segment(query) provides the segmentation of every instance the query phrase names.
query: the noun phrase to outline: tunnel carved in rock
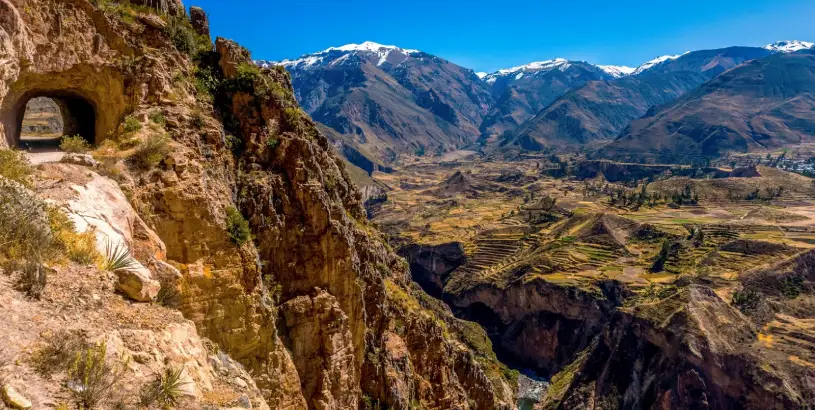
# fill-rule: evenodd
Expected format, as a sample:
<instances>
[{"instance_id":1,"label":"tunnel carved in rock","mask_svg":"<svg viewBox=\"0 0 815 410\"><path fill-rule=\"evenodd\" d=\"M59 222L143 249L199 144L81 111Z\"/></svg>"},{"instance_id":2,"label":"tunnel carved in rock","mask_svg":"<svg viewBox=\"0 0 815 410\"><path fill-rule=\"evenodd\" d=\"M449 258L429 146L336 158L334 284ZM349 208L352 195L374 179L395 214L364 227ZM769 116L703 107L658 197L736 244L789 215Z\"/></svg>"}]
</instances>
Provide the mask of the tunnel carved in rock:
<instances>
[{"instance_id":1,"label":"tunnel carved in rock","mask_svg":"<svg viewBox=\"0 0 815 410\"><path fill-rule=\"evenodd\" d=\"M0 101L0 121L5 142L9 147L20 147L23 121L28 102L34 98L43 97L52 99L59 107L64 125L63 135L80 135L92 144L99 144L106 138L114 134L118 125L126 111L127 103L124 91L124 85L121 75L111 70L96 70L89 67L76 66L66 71L33 75L26 73L10 85L8 93Z\"/></svg>"}]
</instances>

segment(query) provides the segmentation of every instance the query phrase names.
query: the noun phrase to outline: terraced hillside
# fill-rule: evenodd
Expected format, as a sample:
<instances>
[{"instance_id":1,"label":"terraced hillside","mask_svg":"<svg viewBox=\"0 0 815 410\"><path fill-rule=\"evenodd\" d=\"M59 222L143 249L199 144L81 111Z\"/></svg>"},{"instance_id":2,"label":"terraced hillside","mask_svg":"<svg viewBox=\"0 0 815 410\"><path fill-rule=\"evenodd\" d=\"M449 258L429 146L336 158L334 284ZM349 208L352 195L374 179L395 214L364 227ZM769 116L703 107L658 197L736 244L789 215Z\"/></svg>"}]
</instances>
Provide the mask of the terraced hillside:
<instances>
[{"instance_id":1,"label":"terraced hillside","mask_svg":"<svg viewBox=\"0 0 815 410\"><path fill-rule=\"evenodd\" d=\"M374 222L390 233L393 246L426 249L422 257L408 257L415 280L430 278L434 288L429 293L443 299L459 317L479 322L489 334L499 359L517 368L551 379L548 392L537 398L538 403L568 409L587 399L577 389L591 383L610 383L594 370L605 360L610 334L629 335L634 324L665 320L667 309L691 313L671 326L712 343L708 338L734 343L758 323L737 313L743 300L756 297L745 291L745 272L786 260L815 247L815 214L811 180L773 168L760 167L748 177L697 179L686 177L659 177L658 182L632 187L605 180L601 173L588 180L549 177L547 159L535 157L511 163L474 158L437 165L418 162L389 174L374 173L374 179L391 189L374 214ZM815 363L809 353L791 354L809 348L815 316L799 308L792 313L768 315L758 336L749 336L751 347L733 353L730 359L761 373L772 360L782 360L771 371L786 382L811 373ZM662 368L643 367L655 377L677 381L689 366L686 358L666 357ZM777 196L747 200L748 186L767 188L776 184L791 185ZM669 331L659 326L636 338L643 348L660 350L658 333ZM717 317L731 317L745 333L731 333L714 318L697 316L705 309L711 309ZM630 197L642 195L659 201L610 205L609 193ZM669 389L675 395L683 386L640 386L640 379L625 380L618 389ZM713 392L721 382L715 379L718 369L694 367ZM687 188L699 199L678 206L669 198ZM790 381L791 396L812 397L813 392ZM733 405L738 399L726 393L717 393L719 406ZM701 334L697 325L702 322L719 330ZM754 386L745 382L745 389L765 389L776 385ZM604 395L626 407L626 398ZM639 355L639 348L619 355ZM804 284L798 296L812 289Z\"/></svg>"}]
</instances>

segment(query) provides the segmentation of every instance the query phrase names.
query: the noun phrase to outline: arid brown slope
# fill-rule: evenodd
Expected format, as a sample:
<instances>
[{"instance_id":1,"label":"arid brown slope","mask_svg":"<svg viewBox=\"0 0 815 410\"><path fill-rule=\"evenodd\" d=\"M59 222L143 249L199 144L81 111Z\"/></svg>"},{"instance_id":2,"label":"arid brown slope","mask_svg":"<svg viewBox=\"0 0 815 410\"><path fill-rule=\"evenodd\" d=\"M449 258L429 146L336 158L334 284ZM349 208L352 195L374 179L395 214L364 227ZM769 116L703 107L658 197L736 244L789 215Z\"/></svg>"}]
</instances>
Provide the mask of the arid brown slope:
<instances>
[{"instance_id":1,"label":"arid brown slope","mask_svg":"<svg viewBox=\"0 0 815 410\"><path fill-rule=\"evenodd\" d=\"M613 142L603 149L603 155L615 158L655 158L662 161L721 156L729 152L742 152L780 148L810 142L815 120L812 109L815 104L815 54L803 51L791 54L780 54L746 63L719 76L698 89L634 122Z\"/></svg>"},{"instance_id":2,"label":"arid brown slope","mask_svg":"<svg viewBox=\"0 0 815 410\"><path fill-rule=\"evenodd\" d=\"M178 267L182 275L175 286L181 293L180 311L196 325L198 331L247 368L271 408L353 408L367 401L405 410L413 405L449 408L509 408L515 390L502 375L489 372L497 364L489 351L474 354L445 323L459 323L443 310L430 311L417 303L404 265L367 224L357 191L351 184L340 160L329 150L329 144L295 103L288 76L280 71L260 71L250 63L248 52L230 41L218 40L216 53L209 40L170 36L177 28L184 36L192 30L184 16L164 15L114 2L89 3L83 0L0 0L3 60L0 96L4 140L12 144L21 101L39 90L66 93L91 102L96 109L96 139L117 138L126 114L142 123L138 138L149 139L152 133L171 135L170 152L158 165L146 168L118 162L116 175L135 208L166 245L166 260ZM236 245L228 233L227 209L237 207L249 221L255 240ZM165 126L147 120L160 111ZM195 62L179 49L194 55Z\"/></svg>"}]
</instances>

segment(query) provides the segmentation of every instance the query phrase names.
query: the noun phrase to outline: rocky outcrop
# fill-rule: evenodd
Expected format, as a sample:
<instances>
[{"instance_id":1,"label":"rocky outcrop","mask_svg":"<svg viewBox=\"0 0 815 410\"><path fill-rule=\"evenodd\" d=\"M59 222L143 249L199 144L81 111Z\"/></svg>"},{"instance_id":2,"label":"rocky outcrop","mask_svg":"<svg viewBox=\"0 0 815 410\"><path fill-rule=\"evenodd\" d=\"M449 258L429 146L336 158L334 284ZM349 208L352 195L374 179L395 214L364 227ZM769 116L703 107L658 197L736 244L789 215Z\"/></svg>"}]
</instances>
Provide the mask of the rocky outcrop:
<instances>
[{"instance_id":1,"label":"rocky outcrop","mask_svg":"<svg viewBox=\"0 0 815 410\"><path fill-rule=\"evenodd\" d=\"M466 257L463 246L457 242L438 245L431 245L411 244L403 246L398 250L398 254L406 259L409 264L412 279L416 282L429 294L437 298L441 298L448 274L465 263Z\"/></svg>"},{"instance_id":2,"label":"rocky outcrop","mask_svg":"<svg viewBox=\"0 0 815 410\"><path fill-rule=\"evenodd\" d=\"M209 19L206 13L202 8L193 6L194 7L190 7L190 19L193 27L198 35L204 36L208 38L210 37L210 30Z\"/></svg>"},{"instance_id":3,"label":"rocky outcrop","mask_svg":"<svg viewBox=\"0 0 815 410\"><path fill-rule=\"evenodd\" d=\"M767 366L768 355L760 350L745 348L755 337L756 328L737 311L719 298L711 289L692 285L657 303L617 312L597 340L575 362L555 378L559 383L547 393L542 408L577 408L596 402L614 408L654 408L677 409L694 408L717 409L737 408L764 409L801 408L811 395L799 373L780 370L785 366Z\"/></svg>"},{"instance_id":4,"label":"rocky outcrop","mask_svg":"<svg viewBox=\"0 0 815 410\"><path fill-rule=\"evenodd\" d=\"M475 388L481 383L490 383L475 364L465 365L471 359L443 337L441 327L429 332L440 336L432 341L450 352L450 356L421 360L428 346L407 344L413 371L394 380L388 376L388 363L393 363L393 338L383 339L386 329L407 340L415 336L408 327L398 328L393 307L394 292L399 292L399 297L414 298L397 287L408 284L406 265L386 248L383 239L368 227L359 192L352 185L342 162L331 152L328 140L318 132L313 122L296 106L288 76L280 69L263 71L250 82L226 88L217 96L221 109L236 120L234 132L242 138L245 149L239 161L242 168L248 170L238 181L238 204L252 227L260 260L266 261L262 269L265 287L279 289L286 329L285 343L289 343L309 406L343 407L343 403L356 403L364 396L395 408L408 408L414 400L434 406L468 407L469 389L490 392L478 397L477 408L501 407L509 402L505 396L497 396L486 386ZM239 79L232 72L246 70L251 61L236 44L219 38L216 47L226 83ZM269 97L259 93L271 81L283 90ZM436 390L445 381L461 394L448 397L450 391ZM399 321L424 313L420 310L402 313ZM459 365L469 368L470 372L454 376ZM386 289L386 277L398 284L396 288ZM333 360L327 360L326 352L338 351ZM436 325L425 322L423 333ZM434 389L427 389L420 380L428 381ZM316 358L314 352L322 352L322 357Z\"/></svg>"},{"instance_id":5,"label":"rocky outcrop","mask_svg":"<svg viewBox=\"0 0 815 410\"><path fill-rule=\"evenodd\" d=\"M462 317L482 323L504 356L516 364L546 375L551 375L570 362L584 349L601 330L616 306L614 300L605 298L596 288L594 292L588 290L561 286L542 279L534 279L525 281L516 281L504 289L486 284L474 286L468 289L459 289L453 294L448 287L445 297Z\"/></svg>"}]
</instances>

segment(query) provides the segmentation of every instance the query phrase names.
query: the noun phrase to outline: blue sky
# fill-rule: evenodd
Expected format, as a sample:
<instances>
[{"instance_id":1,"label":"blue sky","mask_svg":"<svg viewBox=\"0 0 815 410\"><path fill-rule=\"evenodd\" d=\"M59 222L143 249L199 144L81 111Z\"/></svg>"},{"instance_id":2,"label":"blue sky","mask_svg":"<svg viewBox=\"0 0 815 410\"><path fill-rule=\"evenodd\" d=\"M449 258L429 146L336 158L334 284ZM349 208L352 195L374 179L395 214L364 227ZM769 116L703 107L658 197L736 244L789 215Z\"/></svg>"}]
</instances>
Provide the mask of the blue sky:
<instances>
[{"instance_id":1,"label":"blue sky","mask_svg":"<svg viewBox=\"0 0 815 410\"><path fill-rule=\"evenodd\" d=\"M210 15L213 35L234 39L250 49L256 59L281 60L339 45L369 41L425 51L477 71L488 71L558 57L604 64L636 66L659 55L736 45L760 46L777 40L815 40L815 0L570 0L564 1L502 0L414 0L410 1L376 0L229 0L187 0L184 4L202 6Z\"/></svg>"}]
</instances>

